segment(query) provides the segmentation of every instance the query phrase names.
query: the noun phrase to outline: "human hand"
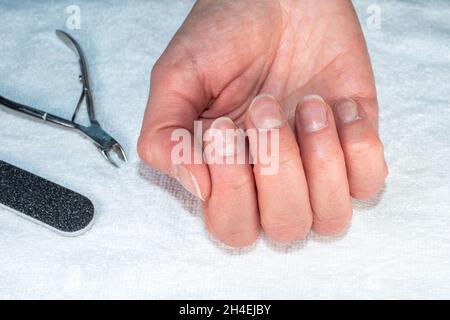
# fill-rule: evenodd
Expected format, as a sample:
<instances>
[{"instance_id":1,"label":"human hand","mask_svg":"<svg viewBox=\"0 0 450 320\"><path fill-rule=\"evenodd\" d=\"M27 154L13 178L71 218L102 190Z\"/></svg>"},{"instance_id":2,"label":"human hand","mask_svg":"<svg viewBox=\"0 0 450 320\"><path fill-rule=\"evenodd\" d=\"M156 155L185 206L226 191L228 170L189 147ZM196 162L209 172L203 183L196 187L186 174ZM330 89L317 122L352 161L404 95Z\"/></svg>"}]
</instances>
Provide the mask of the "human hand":
<instances>
[{"instance_id":1,"label":"human hand","mask_svg":"<svg viewBox=\"0 0 450 320\"><path fill-rule=\"evenodd\" d=\"M350 222L352 211L351 197L363 199L375 196L383 185L387 172L382 145L378 136L378 117L376 92L370 61L357 17L350 0L236 0L199 0L152 70L150 97L138 146L140 157L153 167L176 177L184 187L204 201L205 221L210 232L221 241L232 246L246 246L257 240L261 225L268 237L278 241L290 241L304 238L311 228L320 235L332 235L342 232ZM270 176L262 174L263 164L225 164L187 163L174 165L172 151L175 144L171 137L174 130L182 128L191 132L192 153L197 155L203 153L192 135L195 120L201 120L205 128L212 127L219 130L241 127L262 132L277 130L279 136L278 171ZM249 137L250 150L257 150L259 141Z\"/></svg>"}]
</instances>

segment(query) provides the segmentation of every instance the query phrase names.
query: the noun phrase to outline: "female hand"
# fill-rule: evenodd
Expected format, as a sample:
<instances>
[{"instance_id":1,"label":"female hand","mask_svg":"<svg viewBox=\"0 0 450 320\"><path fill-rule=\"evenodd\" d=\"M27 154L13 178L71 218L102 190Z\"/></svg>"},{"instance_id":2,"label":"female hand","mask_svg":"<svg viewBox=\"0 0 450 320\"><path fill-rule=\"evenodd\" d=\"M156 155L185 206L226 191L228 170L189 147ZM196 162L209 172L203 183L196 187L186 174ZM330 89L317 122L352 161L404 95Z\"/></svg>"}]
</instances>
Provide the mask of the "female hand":
<instances>
[{"instance_id":1,"label":"female hand","mask_svg":"<svg viewBox=\"0 0 450 320\"><path fill-rule=\"evenodd\" d=\"M150 96L138 148L141 158L153 167L177 177L184 187L203 200L207 227L216 238L231 246L246 246L257 240L261 225L268 237L278 241L288 241L304 238L311 228L321 235L332 235L342 232L350 221L352 212L351 197L362 199L375 196L383 185L387 172L382 146L377 133L378 120L376 92L370 61L362 32L351 2L347 0L200 0L195 5L188 17L152 70ZM188 163L175 165L171 156L174 145L171 136L175 129L185 129L192 134L195 120L201 120L204 127L212 127L219 130L243 127L259 132L277 130L279 135L279 159L277 173L265 175L261 164L224 164ZM257 150L259 141L250 138L250 149ZM192 153L203 152L193 142Z\"/></svg>"}]
</instances>

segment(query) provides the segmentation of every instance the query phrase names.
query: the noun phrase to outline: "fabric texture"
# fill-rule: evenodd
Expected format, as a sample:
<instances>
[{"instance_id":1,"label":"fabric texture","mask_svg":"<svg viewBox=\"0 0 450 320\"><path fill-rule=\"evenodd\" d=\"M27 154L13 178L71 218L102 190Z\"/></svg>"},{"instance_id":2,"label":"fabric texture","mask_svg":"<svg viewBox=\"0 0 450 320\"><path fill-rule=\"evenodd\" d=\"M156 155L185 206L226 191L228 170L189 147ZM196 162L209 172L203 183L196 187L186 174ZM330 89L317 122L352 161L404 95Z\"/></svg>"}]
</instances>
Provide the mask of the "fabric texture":
<instances>
[{"instance_id":1,"label":"fabric texture","mask_svg":"<svg viewBox=\"0 0 450 320\"><path fill-rule=\"evenodd\" d=\"M310 235L306 241L289 246L280 246L262 238L251 248L243 250L228 250L210 238L204 229L200 203L187 193L176 181L148 168L139 160L135 148L148 95L149 71L193 5L193 1L84 1L0 1L0 93L7 97L67 117L71 116L80 92L77 58L55 36L54 29L66 29L82 44L89 64L98 118L103 127L124 146L130 159L129 164L118 170L110 166L89 142L76 134L10 113L0 107L0 159L32 172L88 196L96 206L96 220L92 230L79 238L65 238L0 208L0 298L262 298L450 298L450 89L450 4L447 0L413 1L362 0L354 1L365 32L377 80L380 106L380 132L385 146L390 172L384 191L376 201L355 202L354 217L347 234L336 238L326 238ZM68 7L75 4L80 8L81 30L68 30L65 22L73 12ZM370 25L371 4L382 10L380 29Z\"/></svg>"}]
</instances>

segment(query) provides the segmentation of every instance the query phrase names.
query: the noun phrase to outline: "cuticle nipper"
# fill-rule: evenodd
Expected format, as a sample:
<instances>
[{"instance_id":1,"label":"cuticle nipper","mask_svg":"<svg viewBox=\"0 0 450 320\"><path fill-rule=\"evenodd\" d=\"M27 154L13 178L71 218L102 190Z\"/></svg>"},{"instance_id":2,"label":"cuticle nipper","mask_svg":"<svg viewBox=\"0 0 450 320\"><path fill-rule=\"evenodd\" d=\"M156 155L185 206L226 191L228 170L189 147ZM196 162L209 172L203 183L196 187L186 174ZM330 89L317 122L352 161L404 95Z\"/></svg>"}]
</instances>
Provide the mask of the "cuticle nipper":
<instances>
[{"instance_id":1,"label":"cuticle nipper","mask_svg":"<svg viewBox=\"0 0 450 320\"><path fill-rule=\"evenodd\" d=\"M122 161L127 162L127 158L122 146L105 131L102 128L96 118L93 100L92 91L90 85L86 60L82 48L76 40L66 32L60 30L56 30L56 36L78 55L81 72L79 77L82 84L82 91L71 120L68 120L44 111L15 102L0 95L0 104L9 109L18 112L37 118L42 119L43 121L77 131L94 143L104 158L117 168L118 166L111 157L110 152L114 151ZM87 126L76 123L75 121L83 101L85 101L90 124Z\"/></svg>"}]
</instances>

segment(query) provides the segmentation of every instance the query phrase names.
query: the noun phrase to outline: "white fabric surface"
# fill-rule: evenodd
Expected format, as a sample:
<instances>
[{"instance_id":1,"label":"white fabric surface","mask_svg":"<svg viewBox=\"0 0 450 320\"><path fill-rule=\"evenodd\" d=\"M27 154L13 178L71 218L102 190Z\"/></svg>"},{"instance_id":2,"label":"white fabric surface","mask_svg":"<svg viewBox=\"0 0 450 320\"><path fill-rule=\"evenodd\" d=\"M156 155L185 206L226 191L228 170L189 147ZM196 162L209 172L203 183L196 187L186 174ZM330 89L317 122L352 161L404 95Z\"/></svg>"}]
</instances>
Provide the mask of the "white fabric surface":
<instances>
[{"instance_id":1,"label":"white fabric surface","mask_svg":"<svg viewBox=\"0 0 450 320\"><path fill-rule=\"evenodd\" d=\"M64 238L4 210L0 210L0 298L351 298L450 298L450 87L450 1L401 1L363 0L354 2L363 23L377 78L381 111L380 131L385 144L390 173L384 192L378 201L367 203L355 202L355 213L351 227L345 236L331 240L311 235L308 240L289 248L276 246L261 238L252 249L241 251L225 250L208 237L202 224L200 204L173 180L147 168L139 161L135 148L147 97L150 69L190 10L193 1L14 1L0 0L0 93L5 96L65 116L70 116L79 94L78 65L74 55L54 35L54 29L65 28L67 5L78 4L81 9L81 30L71 31L85 49L90 68L98 117L108 132L123 144L130 156L130 164L119 170L109 166L91 144L76 134L8 113L0 109L0 158L87 195L96 204L97 218L92 230L80 238ZM368 30L365 21L369 4L378 4L382 10L381 30Z\"/></svg>"}]
</instances>

